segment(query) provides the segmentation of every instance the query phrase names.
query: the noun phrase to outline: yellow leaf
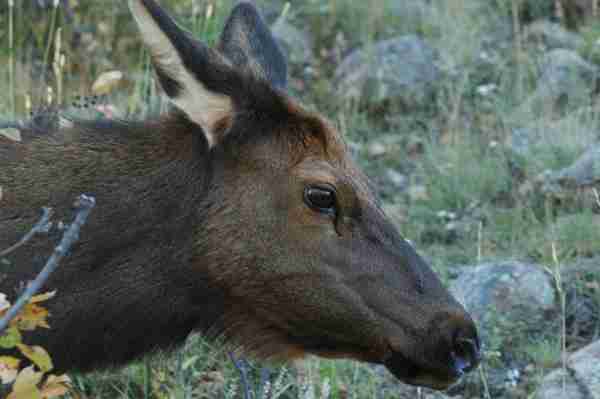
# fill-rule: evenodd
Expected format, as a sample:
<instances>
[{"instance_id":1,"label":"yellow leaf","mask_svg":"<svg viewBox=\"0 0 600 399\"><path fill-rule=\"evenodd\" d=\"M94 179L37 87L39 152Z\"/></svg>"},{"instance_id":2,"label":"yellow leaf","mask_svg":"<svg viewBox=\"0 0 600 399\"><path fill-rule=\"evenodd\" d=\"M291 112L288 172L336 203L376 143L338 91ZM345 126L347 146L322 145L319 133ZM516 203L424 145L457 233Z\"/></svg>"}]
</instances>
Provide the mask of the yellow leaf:
<instances>
[{"instance_id":1,"label":"yellow leaf","mask_svg":"<svg viewBox=\"0 0 600 399\"><path fill-rule=\"evenodd\" d=\"M41 302L46 301L54 297L56 293L56 291L51 291L45 293L36 295L32 297L29 301L29 303L37 303Z\"/></svg>"},{"instance_id":2,"label":"yellow leaf","mask_svg":"<svg viewBox=\"0 0 600 399\"><path fill-rule=\"evenodd\" d=\"M39 346L30 346L23 344L18 344L17 346L23 355L33 362L42 372L50 371L53 367L52 361L49 355L45 349Z\"/></svg>"},{"instance_id":3,"label":"yellow leaf","mask_svg":"<svg viewBox=\"0 0 600 399\"><path fill-rule=\"evenodd\" d=\"M35 371L33 366L30 366L20 371L14 383L11 394L6 399L43 399L37 386L43 377L43 373Z\"/></svg>"},{"instance_id":4,"label":"yellow leaf","mask_svg":"<svg viewBox=\"0 0 600 399\"><path fill-rule=\"evenodd\" d=\"M49 312L44 308L38 305L30 303L24 306L22 310L14 320L18 328L22 330L29 331L33 330L38 327L50 328L46 320L49 314Z\"/></svg>"},{"instance_id":5,"label":"yellow leaf","mask_svg":"<svg viewBox=\"0 0 600 399\"><path fill-rule=\"evenodd\" d=\"M123 72L115 70L114 71L104 72L97 78L92 87L92 92L96 95L104 95L110 93L113 89L117 87L123 78Z\"/></svg>"},{"instance_id":6,"label":"yellow leaf","mask_svg":"<svg viewBox=\"0 0 600 399\"><path fill-rule=\"evenodd\" d=\"M7 384L11 383L16 379L18 372L20 361L21 360L10 356L0 356L0 380L3 384Z\"/></svg>"},{"instance_id":7,"label":"yellow leaf","mask_svg":"<svg viewBox=\"0 0 600 399\"><path fill-rule=\"evenodd\" d=\"M57 397L65 395L70 389L71 381L67 374L59 376L50 375L47 379L42 388L41 392L43 399L48 399Z\"/></svg>"}]
</instances>

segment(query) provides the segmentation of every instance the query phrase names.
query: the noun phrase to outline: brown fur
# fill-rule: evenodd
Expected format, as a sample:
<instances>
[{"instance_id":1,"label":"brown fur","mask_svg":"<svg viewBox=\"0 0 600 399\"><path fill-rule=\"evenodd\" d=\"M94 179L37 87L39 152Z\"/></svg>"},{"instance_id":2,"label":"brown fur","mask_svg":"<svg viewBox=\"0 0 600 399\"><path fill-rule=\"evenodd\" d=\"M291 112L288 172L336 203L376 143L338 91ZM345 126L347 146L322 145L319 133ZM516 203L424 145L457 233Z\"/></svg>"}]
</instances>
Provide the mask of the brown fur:
<instances>
[{"instance_id":1,"label":"brown fur","mask_svg":"<svg viewBox=\"0 0 600 399\"><path fill-rule=\"evenodd\" d=\"M224 58L234 59L240 52L262 67L233 69L211 59L201 42L176 43L168 61L180 60L178 82L162 79L162 84L182 86L166 92L178 101L190 75L202 80L193 86L204 91L202 99L215 95L230 97L235 109L218 123L210 141L201 127L190 120L189 111L200 114L212 111L189 104L158 119L139 122L76 122L71 129L24 128L22 144L0 139L0 182L5 194L0 206L0 249L13 243L37 220L39 207L53 206L58 220L72 220L71 201L81 192L96 196L97 205L72 252L44 288L59 291L49 304L51 329L26 338L49 349L59 370L86 369L124 363L150 350L180 343L193 329L209 336L222 336L234 346L263 357L287 359L310 353L330 357L347 357L384 364L405 382L443 388L478 363L479 345L475 326L466 311L450 296L437 277L384 215L367 179L352 161L339 133L321 116L308 112L284 93L280 54L254 8L242 2L227 24L230 32L246 31L245 39L253 43L252 50L235 50L246 42L221 43ZM48 237L39 237L8 257L12 267L2 267L6 277L0 284L0 291L15 295L14 288L33 277L61 235L56 230ZM129 0L153 18L137 15L147 30L177 40L193 40L179 32L153 0ZM306 203L304 190L316 184L334 187L337 204L335 214L320 213ZM265 39L272 54L255 55ZM457 360L466 360L470 366L462 367Z\"/></svg>"}]
</instances>

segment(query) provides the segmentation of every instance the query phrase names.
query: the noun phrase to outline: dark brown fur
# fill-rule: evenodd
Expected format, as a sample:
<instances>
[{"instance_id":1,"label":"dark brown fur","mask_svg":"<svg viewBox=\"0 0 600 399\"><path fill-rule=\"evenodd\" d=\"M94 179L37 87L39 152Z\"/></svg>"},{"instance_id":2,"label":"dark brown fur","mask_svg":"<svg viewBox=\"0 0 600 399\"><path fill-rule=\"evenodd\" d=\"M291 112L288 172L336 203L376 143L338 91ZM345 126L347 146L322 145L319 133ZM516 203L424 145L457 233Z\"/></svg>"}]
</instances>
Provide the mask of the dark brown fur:
<instances>
[{"instance_id":1,"label":"dark brown fur","mask_svg":"<svg viewBox=\"0 0 600 399\"><path fill-rule=\"evenodd\" d=\"M308 112L285 94L285 61L256 10L244 2L233 11L218 50L210 50L180 31L153 0L129 0L138 22L149 40L159 78L169 96L182 108L160 118L139 122L76 122L72 128L26 128L21 143L0 138L0 185L5 193L0 205L0 249L14 243L35 223L41 206L54 206L57 220L72 220L71 202L80 192L95 196L98 203L71 254L44 287L58 292L49 304L51 329L25 338L50 350L58 370L86 370L111 364L121 364L151 350L179 343L194 329L210 336L221 336L240 348L264 357L293 358L309 353L383 363L402 381L443 388L478 363L479 347L476 329L468 314L447 292L433 272L383 214L366 178L353 162L338 132L321 116ZM0 291L16 296L15 288L35 275L61 235L57 232L40 237L9 256L11 267L3 266ZM305 188L315 184L327 184L336 191L336 214L324 214L309 207L303 197ZM198 99L214 107L203 107L184 96L191 86L202 92ZM231 40L242 31L244 40Z\"/></svg>"}]
</instances>

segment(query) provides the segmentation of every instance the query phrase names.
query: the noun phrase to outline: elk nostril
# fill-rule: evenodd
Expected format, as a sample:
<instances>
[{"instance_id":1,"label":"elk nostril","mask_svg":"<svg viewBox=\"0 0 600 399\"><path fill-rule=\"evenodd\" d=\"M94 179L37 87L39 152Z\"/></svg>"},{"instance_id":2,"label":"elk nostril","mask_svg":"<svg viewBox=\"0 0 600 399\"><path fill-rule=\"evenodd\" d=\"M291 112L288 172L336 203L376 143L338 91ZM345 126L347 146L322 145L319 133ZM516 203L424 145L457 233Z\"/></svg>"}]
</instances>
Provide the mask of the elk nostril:
<instances>
[{"instance_id":1,"label":"elk nostril","mask_svg":"<svg viewBox=\"0 0 600 399\"><path fill-rule=\"evenodd\" d=\"M451 353L454 363L455 370L461 375L470 371L477 367L481 357L478 339L456 338L454 344L454 349Z\"/></svg>"}]
</instances>

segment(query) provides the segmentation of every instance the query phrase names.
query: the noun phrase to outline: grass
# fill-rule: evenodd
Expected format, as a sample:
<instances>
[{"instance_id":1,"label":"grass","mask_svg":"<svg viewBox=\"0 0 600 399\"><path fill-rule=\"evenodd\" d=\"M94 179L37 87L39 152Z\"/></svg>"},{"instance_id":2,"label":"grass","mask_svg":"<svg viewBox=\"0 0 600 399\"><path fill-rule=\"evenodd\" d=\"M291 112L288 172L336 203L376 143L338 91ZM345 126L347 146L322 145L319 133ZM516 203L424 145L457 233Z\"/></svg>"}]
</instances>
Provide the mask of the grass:
<instances>
[{"instance_id":1,"label":"grass","mask_svg":"<svg viewBox=\"0 0 600 399\"><path fill-rule=\"evenodd\" d=\"M514 14L513 1L483 2L476 0L445 2L433 12L414 19L395 11L396 1L307 0L291 3L286 19L313 33L316 77L307 83L308 89L296 91L308 107L323 111L342 128L348 140L359 145L358 160L374 180L383 183L382 195L386 203L403 212L399 229L431 260L435 269L446 279L453 274L453 265L474 263L478 260L516 258L548 264L561 298L561 319L567 319L559 271L571 261L600 254L600 199L590 194L591 203L569 197L558 200L525 187L546 169L555 170L569 165L590 142L586 132L598 130L598 109L591 106L565 117L544 111L539 115L518 114L523 98L533 91L536 78L535 51L525 47L523 56L513 58L513 43L509 42L495 63L481 62L485 33L509 23ZM55 105L61 103L72 112L85 112L70 105L79 96L87 96L95 79L103 72L117 69L126 75L120 87L100 100L115 106L120 115L143 117L166 107L154 85L148 54L140 45L123 1L109 0L101 2L81 1L72 16L62 7L42 9L27 1L0 5L0 46L0 64L10 66L0 72L0 89L9 95L0 96L0 120L27 116L32 104L47 104L50 87ZM408 112L392 102L384 110L341 106L331 98L334 65L331 54L338 58L355 47L406 33L418 33L440 51L444 74L434 105ZM115 398L241 398L240 377L223 348L193 336L180 351L170 355L159 354L119 370L75 377L76 397ZM268 398L397 398L397 385L382 369L353 362L310 359L300 367L269 365L271 375ZM214 44L232 1L162 0L194 34ZM559 365L568 332L563 328L542 341L525 342L518 350L522 357L543 370ZM514 154L505 145L514 126L522 126L523 120L548 138L532 145L528 155ZM389 189L381 176L390 168L407 175L412 186L423 187L425 195L415 198L407 191ZM586 46L579 51L592 62L600 63L594 44L600 35L597 24L583 29ZM271 22L283 11L284 1L259 1ZM379 139L392 148L383 157L370 157L365 147ZM252 389L259 387L263 365L252 363L248 370ZM476 92L481 85L492 83L498 88L495 96L483 97ZM448 214L455 214L461 228L450 232ZM488 397L485 372L480 395ZM548 125L560 133L551 137ZM600 289L593 300L600 305Z\"/></svg>"}]
</instances>

